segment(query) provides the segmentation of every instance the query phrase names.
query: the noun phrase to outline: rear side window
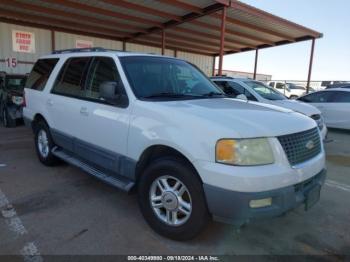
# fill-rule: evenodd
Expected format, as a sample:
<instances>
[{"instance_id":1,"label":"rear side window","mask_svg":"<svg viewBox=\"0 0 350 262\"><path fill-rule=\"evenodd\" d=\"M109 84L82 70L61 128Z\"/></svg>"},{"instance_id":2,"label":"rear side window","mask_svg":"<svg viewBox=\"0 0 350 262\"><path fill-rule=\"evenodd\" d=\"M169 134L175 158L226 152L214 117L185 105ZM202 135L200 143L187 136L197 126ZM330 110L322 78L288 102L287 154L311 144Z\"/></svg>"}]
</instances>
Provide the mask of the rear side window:
<instances>
[{"instance_id":1,"label":"rear side window","mask_svg":"<svg viewBox=\"0 0 350 262\"><path fill-rule=\"evenodd\" d=\"M331 102L336 103L350 103L350 92L336 91L333 96L331 100Z\"/></svg>"},{"instance_id":2,"label":"rear side window","mask_svg":"<svg viewBox=\"0 0 350 262\"><path fill-rule=\"evenodd\" d=\"M44 89L48 79L59 59L57 58L52 58L50 59L39 59L35 64L26 82L26 88L34 89L40 91Z\"/></svg>"},{"instance_id":3,"label":"rear side window","mask_svg":"<svg viewBox=\"0 0 350 262\"><path fill-rule=\"evenodd\" d=\"M85 76L87 72L91 58L89 57L79 57L75 58L71 58L66 61L57 78L55 84L53 88L52 93L66 95L76 97L85 97L84 84L85 86Z\"/></svg>"},{"instance_id":4,"label":"rear side window","mask_svg":"<svg viewBox=\"0 0 350 262\"><path fill-rule=\"evenodd\" d=\"M332 92L322 91L320 92L318 92L310 94L300 98L299 100L304 101L302 102L317 103L326 103L331 102L331 97L333 96Z\"/></svg>"}]
</instances>

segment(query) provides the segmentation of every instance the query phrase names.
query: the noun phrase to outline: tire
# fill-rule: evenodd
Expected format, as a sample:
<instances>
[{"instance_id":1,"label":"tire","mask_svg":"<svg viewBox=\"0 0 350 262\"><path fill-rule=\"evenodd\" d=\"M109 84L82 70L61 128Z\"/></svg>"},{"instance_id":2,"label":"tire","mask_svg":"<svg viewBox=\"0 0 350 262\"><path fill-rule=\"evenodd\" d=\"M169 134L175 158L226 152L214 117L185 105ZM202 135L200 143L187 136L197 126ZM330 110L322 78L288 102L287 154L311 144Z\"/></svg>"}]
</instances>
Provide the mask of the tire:
<instances>
[{"instance_id":1,"label":"tire","mask_svg":"<svg viewBox=\"0 0 350 262\"><path fill-rule=\"evenodd\" d=\"M2 120L3 126L9 128L16 127L16 119L11 118L6 108L4 108L2 112Z\"/></svg>"},{"instance_id":2,"label":"tire","mask_svg":"<svg viewBox=\"0 0 350 262\"><path fill-rule=\"evenodd\" d=\"M141 175L138 185L138 199L141 211L145 219L153 230L165 237L176 240L188 240L193 238L199 234L204 228L208 222L210 218L203 190L202 183L193 169L184 161L180 159L171 157L157 159L152 162ZM158 182L160 179L167 180L169 186L175 188L178 181L182 184L176 190L168 189L161 192ZM156 202L152 202L158 206L154 209L151 202L152 197L163 199ZM176 196L180 191L184 192L181 197ZM167 205L169 215L169 221L166 210L165 205ZM177 220L175 220L174 211L177 215ZM185 204L179 205L180 202Z\"/></svg>"},{"instance_id":3,"label":"tire","mask_svg":"<svg viewBox=\"0 0 350 262\"><path fill-rule=\"evenodd\" d=\"M294 100L298 98L299 97L295 95L291 95L289 99Z\"/></svg>"},{"instance_id":4,"label":"tire","mask_svg":"<svg viewBox=\"0 0 350 262\"><path fill-rule=\"evenodd\" d=\"M35 147L37 155L41 163L42 163L47 166L52 166L58 163L59 162L57 158L52 154L52 150L55 146L51 135L50 130L46 123L42 121L41 121L36 124L34 129L35 137Z\"/></svg>"}]
</instances>

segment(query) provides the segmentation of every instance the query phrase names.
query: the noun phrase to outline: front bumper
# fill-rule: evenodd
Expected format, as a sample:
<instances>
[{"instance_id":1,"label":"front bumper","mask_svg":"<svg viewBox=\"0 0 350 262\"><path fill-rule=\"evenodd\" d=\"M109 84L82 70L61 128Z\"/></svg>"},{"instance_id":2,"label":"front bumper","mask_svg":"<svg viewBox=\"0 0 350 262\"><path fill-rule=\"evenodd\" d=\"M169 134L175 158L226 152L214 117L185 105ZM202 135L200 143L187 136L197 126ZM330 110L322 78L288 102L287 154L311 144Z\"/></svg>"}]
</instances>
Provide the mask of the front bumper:
<instances>
[{"instance_id":1,"label":"front bumper","mask_svg":"<svg viewBox=\"0 0 350 262\"><path fill-rule=\"evenodd\" d=\"M18 106L13 104L9 105L8 104L7 109L8 113L12 119L21 119L23 116L23 108L22 106Z\"/></svg>"},{"instance_id":2,"label":"front bumper","mask_svg":"<svg viewBox=\"0 0 350 262\"><path fill-rule=\"evenodd\" d=\"M278 189L260 192L241 192L233 191L206 184L204 184L204 190L206 197L209 210L215 220L240 226L254 219L278 216L304 203L306 199L305 195L315 187L323 185L326 177L326 170L324 169L314 176L300 183ZM267 207L257 208L251 208L249 205L249 201L272 197L272 205Z\"/></svg>"},{"instance_id":3,"label":"front bumper","mask_svg":"<svg viewBox=\"0 0 350 262\"><path fill-rule=\"evenodd\" d=\"M322 129L320 131L321 137L323 142L324 141L325 141L327 137L328 131L328 130L325 124L324 124Z\"/></svg>"}]
</instances>

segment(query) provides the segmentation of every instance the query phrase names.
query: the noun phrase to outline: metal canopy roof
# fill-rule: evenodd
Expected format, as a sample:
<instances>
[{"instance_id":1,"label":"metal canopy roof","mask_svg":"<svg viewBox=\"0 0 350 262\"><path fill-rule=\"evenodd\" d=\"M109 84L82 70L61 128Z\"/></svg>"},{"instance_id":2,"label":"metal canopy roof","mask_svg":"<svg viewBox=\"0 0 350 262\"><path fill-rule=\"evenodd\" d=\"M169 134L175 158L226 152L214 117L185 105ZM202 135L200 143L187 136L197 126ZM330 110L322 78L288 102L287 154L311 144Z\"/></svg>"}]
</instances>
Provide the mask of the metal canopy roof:
<instances>
[{"instance_id":1,"label":"metal canopy roof","mask_svg":"<svg viewBox=\"0 0 350 262\"><path fill-rule=\"evenodd\" d=\"M107 0L0 0L0 21L44 28L57 31L61 31L93 36L159 47L165 47L171 49L209 55L219 55L221 31L221 12L226 6L225 38L223 50L224 54L235 53L323 37L321 33L294 23L235 0Z\"/></svg>"}]
</instances>

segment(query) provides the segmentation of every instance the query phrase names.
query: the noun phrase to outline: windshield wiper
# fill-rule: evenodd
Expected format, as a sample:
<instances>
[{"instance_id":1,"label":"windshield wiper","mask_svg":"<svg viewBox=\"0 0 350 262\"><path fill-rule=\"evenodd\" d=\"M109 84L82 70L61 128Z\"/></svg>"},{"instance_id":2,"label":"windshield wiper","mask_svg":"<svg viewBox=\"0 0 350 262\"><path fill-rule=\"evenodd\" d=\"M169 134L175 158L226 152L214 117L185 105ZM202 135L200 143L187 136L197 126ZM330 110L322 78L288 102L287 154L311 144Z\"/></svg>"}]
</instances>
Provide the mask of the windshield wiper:
<instances>
[{"instance_id":1,"label":"windshield wiper","mask_svg":"<svg viewBox=\"0 0 350 262\"><path fill-rule=\"evenodd\" d=\"M179 93L165 92L161 92L163 93L157 93L150 95L142 97L145 98L178 98L191 96L192 95L188 95Z\"/></svg>"},{"instance_id":2,"label":"windshield wiper","mask_svg":"<svg viewBox=\"0 0 350 262\"><path fill-rule=\"evenodd\" d=\"M214 91L207 93L206 94L202 94L203 97L207 97L222 96L227 97L227 95L223 93L217 92L212 92Z\"/></svg>"}]
</instances>

